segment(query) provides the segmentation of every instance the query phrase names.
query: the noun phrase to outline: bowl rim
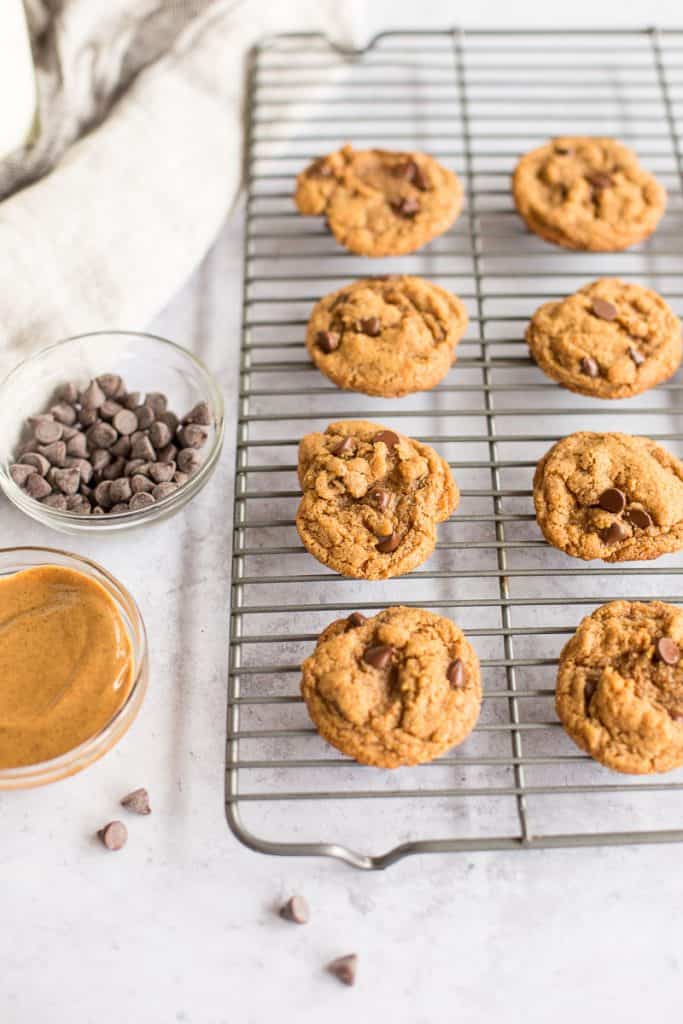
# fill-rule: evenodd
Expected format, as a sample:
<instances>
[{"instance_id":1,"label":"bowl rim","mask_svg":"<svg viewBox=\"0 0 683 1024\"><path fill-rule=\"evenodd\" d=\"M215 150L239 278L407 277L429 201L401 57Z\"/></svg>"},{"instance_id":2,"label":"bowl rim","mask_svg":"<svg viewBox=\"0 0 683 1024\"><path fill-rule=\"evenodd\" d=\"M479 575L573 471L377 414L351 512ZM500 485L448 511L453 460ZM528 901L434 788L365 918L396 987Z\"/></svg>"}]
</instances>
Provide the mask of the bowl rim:
<instances>
[{"instance_id":1,"label":"bowl rim","mask_svg":"<svg viewBox=\"0 0 683 1024\"><path fill-rule=\"evenodd\" d=\"M145 338L173 349L195 366L206 381L213 414L214 435L205 459L198 471L177 491L153 505L138 510L107 514L103 516L86 516L70 511L51 508L28 496L14 481L7 470L4 461L0 459L0 487L10 501L23 512L35 520L78 532L96 531L109 532L118 527L133 527L145 522L163 518L166 513L189 502L202 488L212 474L222 451L225 429L225 406L222 391L215 376L201 359L184 346L160 335L150 332L118 328L110 330L105 329L68 336L32 352L13 367L0 381L0 402L4 392L11 387L13 380L27 367L61 347L76 342L83 342L113 335ZM38 508L42 514L36 514Z\"/></svg>"},{"instance_id":2,"label":"bowl rim","mask_svg":"<svg viewBox=\"0 0 683 1024\"><path fill-rule=\"evenodd\" d=\"M127 588L111 573L97 562L85 556L59 548L38 545L0 546L0 563L5 556L26 553L45 555L45 559L6 574L0 564L0 578L35 567L55 565L50 556L55 555L81 566L85 565L94 571L95 579L102 576L114 591L116 601L129 618L132 610L132 640L138 639L140 648L135 668L135 676L127 697L108 722L92 736L55 758L13 768L0 769L0 789L25 788L60 779L75 773L101 757L120 739L136 717L147 689L149 666L149 646L145 622L136 600ZM113 734L115 739L109 746L107 742Z\"/></svg>"}]
</instances>

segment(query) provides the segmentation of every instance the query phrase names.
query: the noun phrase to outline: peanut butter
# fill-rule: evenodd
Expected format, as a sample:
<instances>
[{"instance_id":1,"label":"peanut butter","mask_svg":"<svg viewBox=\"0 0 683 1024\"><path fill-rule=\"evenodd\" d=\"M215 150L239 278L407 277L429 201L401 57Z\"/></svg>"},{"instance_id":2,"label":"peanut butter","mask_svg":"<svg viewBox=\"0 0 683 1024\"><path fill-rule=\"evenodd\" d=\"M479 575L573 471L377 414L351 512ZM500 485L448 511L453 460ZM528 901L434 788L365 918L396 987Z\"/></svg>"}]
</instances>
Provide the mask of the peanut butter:
<instances>
[{"instance_id":1,"label":"peanut butter","mask_svg":"<svg viewBox=\"0 0 683 1024\"><path fill-rule=\"evenodd\" d=\"M22 570L0 581L0 769L16 768L46 761L70 751L102 730L124 703L134 682L133 656L129 635L115 602L102 585L81 572L58 566L45 566Z\"/></svg>"}]
</instances>

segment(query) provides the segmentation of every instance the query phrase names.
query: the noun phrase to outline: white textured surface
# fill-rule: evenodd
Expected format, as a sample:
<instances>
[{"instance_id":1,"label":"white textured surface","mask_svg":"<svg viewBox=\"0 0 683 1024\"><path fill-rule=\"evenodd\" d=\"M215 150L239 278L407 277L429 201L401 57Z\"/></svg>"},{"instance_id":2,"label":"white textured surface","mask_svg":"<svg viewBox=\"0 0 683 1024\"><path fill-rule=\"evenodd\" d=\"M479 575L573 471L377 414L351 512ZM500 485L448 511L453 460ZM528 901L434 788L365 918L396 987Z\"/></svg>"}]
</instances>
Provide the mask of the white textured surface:
<instances>
[{"instance_id":1,"label":"white textured surface","mask_svg":"<svg viewBox=\"0 0 683 1024\"><path fill-rule=\"evenodd\" d=\"M0 795L0 1019L3 1024L115 1024L120 1022L218 1024L337 1022L386 1018L400 1024L432 1024L437 1021L481 1024L500 1019L528 1024L613 1019L634 1024L678 1010L682 964L678 918L683 886L680 846L408 859L384 874L364 875L336 863L266 859L239 846L229 833L222 813L231 468L234 459L228 443L220 468L202 496L179 517L146 533L94 543L65 541L113 570L137 597L150 630L153 671L149 695L138 722L117 749L87 772L48 789ZM239 321L240 227L235 218L189 286L154 324L155 329L191 346L218 371L233 410ZM122 854L107 854L91 836L97 827L119 814L118 798L137 785L149 787L155 813L149 818L127 818L131 839ZM3 503L0 512L3 544L59 544L61 538L33 525ZM355 950L361 957L357 989L344 990L321 971L328 958ZM303 891L312 905L313 921L303 929L279 921L272 908L291 891Z\"/></svg>"}]
</instances>

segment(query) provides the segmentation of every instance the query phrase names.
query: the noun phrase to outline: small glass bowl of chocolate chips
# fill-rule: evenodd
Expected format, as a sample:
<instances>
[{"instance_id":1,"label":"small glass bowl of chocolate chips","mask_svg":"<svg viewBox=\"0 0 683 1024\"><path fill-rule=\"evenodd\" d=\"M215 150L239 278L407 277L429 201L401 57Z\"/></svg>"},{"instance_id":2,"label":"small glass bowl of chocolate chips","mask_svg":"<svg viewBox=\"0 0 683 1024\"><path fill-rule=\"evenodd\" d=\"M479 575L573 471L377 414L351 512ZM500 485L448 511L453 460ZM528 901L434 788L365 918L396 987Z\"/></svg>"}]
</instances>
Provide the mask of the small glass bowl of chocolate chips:
<instances>
[{"instance_id":1,"label":"small glass bowl of chocolate chips","mask_svg":"<svg viewBox=\"0 0 683 1024\"><path fill-rule=\"evenodd\" d=\"M218 384L200 360L179 345L150 334L110 331L72 337L39 352L18 365L0 385L0 486L11 502L37 521L66 533L121 531L173 515L199 492L214 471L222 447L224 423L223 402Z\"/></svg>"}]
</instances>

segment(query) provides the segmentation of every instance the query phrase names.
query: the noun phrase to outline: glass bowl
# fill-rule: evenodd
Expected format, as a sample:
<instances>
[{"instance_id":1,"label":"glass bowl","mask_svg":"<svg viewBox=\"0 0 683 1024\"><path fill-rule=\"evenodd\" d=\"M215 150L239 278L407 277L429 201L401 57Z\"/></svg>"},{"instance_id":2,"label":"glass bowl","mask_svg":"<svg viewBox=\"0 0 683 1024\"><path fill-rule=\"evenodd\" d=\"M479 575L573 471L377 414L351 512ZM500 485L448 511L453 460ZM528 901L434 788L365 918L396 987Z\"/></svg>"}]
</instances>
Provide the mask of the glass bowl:
<instances>
[{"instance_id":1,"label":"glass bowl","mask_svg":"<svg viewBox=\"0 0 683 1024\"><path fill-rule=\"evenodd\" d=\"M128 591L104 569L92 561L70 553L55 549L38 547L0 548L0 579L9 576L21 570L33 567L55 565L72 569L89 577L104 587L116 605L127 630L133 654L133 684L127 699L104 728L94 736L59 757L32 765L9 769L0 769L0 790L31 788L61 779L77 773L105 754L123 737L138 713L147 689L148 681L148 648L144 622L136 603Z\"/></svg>"},{"instance_id":2,"label":"glass bowl","mask_svg":"<svg viewBox=\"0 0 683 1024\"><path fill-rule=\"evenodd\" d=\"M129 529L173 515L200 491L215 469L223 445L224 423L223 401L217 382L200 360L179 345L152 334L119 331L104 331L71 337L42 350L23 361L0 384L0 486L11 502L32 518L61 532L72 534L101 534ZM163 500L139 510L97 516L81 515L48 507L27 494L10 478L9 469L27 417L47 409L57 386L70 380L84 387L92 378L108 372L120 374L130 391L160 391L168 396L170 409L182 416L201 401L207 401L212 419L212 432L203 453L204 461L199 469L182 487Z\"/></svg>"}]
</instances>

